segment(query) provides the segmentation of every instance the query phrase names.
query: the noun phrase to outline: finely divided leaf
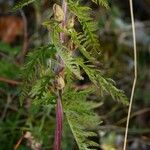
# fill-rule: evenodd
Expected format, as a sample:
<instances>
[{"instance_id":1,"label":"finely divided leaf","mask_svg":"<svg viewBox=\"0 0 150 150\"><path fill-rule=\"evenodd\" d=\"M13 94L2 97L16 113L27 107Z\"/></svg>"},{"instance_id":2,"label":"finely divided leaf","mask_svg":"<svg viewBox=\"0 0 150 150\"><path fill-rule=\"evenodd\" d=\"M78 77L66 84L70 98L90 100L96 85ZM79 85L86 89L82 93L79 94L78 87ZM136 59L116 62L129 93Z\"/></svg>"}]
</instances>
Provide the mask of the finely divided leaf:
<instances>
[{"instance_id":1,"label":"finely divided leaf","mask_svg":"<svg viewBox=\"0 0 150 150\"><path fill-rule=\"evenodd\" d=\"M70 88L68 88L67 92L66 90L63 96L63 104L66 117L71 130L73 135L80 150L90 150L94 149L91 147L98 147L99 145L95 142L89 139L90 137L94 137L97 136L95 132L91 131L94 130L99 126L100 120L98 116L93 112L93 105L95 105L95 103L90 101L86 101L87 97L93 91L87 89L83 91L76 91Z\"/></svg>"},{"instance_id":2,"label":"finely divided leaf","mask_svg":"<svg viewBox=\"0 0 150 150\"><path fill-rule=\"evenodd\" d=\"M65 65L78 79L82 80L84 78L81 76L80 69L78 63L77 63L75 58L72 57L70 53L64 50L59 48L60 47L55 48L57 49L59 55L62 59Z\"/></svg>"},{"instance_id":3,"label":"finely divided leaf","mask_svg":"<svg viewBox=\"0 0 150 150\"><path fill-rule=\"evenodd\" d=\"M93 66L87 65L84 64L83 61L79 60L78 63L79 61L80 65L86 73L91 81L95 84L94 85L98 87L102 92L104 91L110 94L114 100L118 100L117 101L127 105L128 103L128 99L122 90L117 89L114 84L114 82L108 78L104 78L102 74L101 74L99 70L95 69Z\"/></svg>"},{"instance_id":4,"label":"finely divided leaf","mask_svg":"<svg viewBox=\"0 0 150 150\"><path fill-rule=\"evenodd\" d=\"M109 8L107 0L92 0L93 2L99 5L101 5L107 8Z\"/></svg>"}]
</instances>

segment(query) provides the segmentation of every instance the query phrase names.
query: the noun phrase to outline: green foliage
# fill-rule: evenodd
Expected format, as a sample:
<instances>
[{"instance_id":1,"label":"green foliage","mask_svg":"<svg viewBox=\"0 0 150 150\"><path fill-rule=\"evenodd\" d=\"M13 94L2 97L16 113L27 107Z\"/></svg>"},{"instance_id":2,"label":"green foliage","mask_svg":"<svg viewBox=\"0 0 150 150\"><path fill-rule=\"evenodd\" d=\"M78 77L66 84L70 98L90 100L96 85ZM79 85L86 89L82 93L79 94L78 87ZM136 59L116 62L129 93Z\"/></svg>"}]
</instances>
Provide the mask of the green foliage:
<instances>
[{"instance_id":1,"label":"green foliage","mask_svg":"<svg viewBox=\"0 0 150 150\"><path fill-rule=\"evenodd\" d=\"M4 77L11 78L19 78L19 74L20 72L19 67L15 61L12 59L19 53L20 47L12 47L5 43L1 42L0 43L0 52L2 57L0 61L0 75Z\"/></svg>"},{"instance_id":2,"label":"green foliage","mask_svg":"<svg viewBox=\"0 0 150 150\"><path fill-rule=\"evenodd\" d=\"M46 105L50 103L53 103L51 104L55 103L55 101L56 97L53 95L49 89L49 87L52 83L51 82L51 78L53 77L46 75L48 76L43 76L41 79L37 80L35 84L33 85L31 90L29 94L30 95L32 99L34 99L33 103L36 105Z\"/></svg>"},{"instance_id":3,"label":"green foliage","mask_svg":"<svg viewBox=\"0 0 150 150\"><path fill-rule=\"evenodd\" d=\"M82 26L84 32L82 36L80 36L80 40L82 41L83 45L87 50L90 49L91 49L92 53L95 52L96 52L96 55L100 50L100 46L99 42L98 37L95 33L96 32L98 28L97 27L97 22L93 22L95 21L90 17L90 14L91 8L90 8L86 6L82 6L77 2L69 1L69 4L68 5L71 12L76 16L77 16L78 19Z\"/></svg>"},{"instance_id":4,"label":"green foliage","mask_svg":"<svg viewBox=\"0 0 150 150\"><path fill-rule=\"evenodd\" d=\"M19 53L19 52L21 48L21 47L18 46L12 47L9 45L3 42L0 42L0 51L4 53L4 54L8 54L10 56L14 56Z\"/></svg>"},{"instance_id":5,"label":"green foliage","mask_svg":"<svg viewBox=\"0 0 150 150\"><path fill-rule=\"evenodd\" d=\"M55 20L51 19L53 20L44 23L48 29L51 34L51 42L49 45L40 47L29 53L27 61L23 70L24 86L22 94L23 97L27 96L32 99L35 106L46 105L50 104L54 106L57 97L58 89L57 84L55 84L58 75L54 70L59 67L64 67L65 72L63 79L65 83L62 95L62 99L63 107L66 119L67 120L73 135L80 150L89 150L99 145L89 138L97 135L93 132L98 126L100 124L100 120L98 116L94 113L93 108L98 104L92 101L87 100L89 95L94 93L96 91L95 88L82 90L76 90L73 86L76 80L75 80L74 76L83 81L82 72L86 74L94 85L101 93L106 92L112 96L116 100L125 104L127 104L127 99L125 95L122 91L118 89L114 86L114 82L110 79L106 78L101 74L99 70L94 67L93 62L96 60L91 55L100 53L100 46L99 42L98 35L95 34L97 30L97 23L93 21L90 15L91 8L84 6L80 5L79 1L75 1L69 0L68 5L70 16L76 16L78 20L82 27L82 32L77 32L74 27L68 28L62 28L61 24ZM85 56L89 64L86 64L83 59L79 56L75 54L77 48ZM63 32L68 39L65 43L62 43L61 39L59 38L59 34ZM107 2L103 0L96 1L94 0L92 1L98 4L102 4L107 7ZM22 7L34 1L26 1L22 6L21 4L17 7ZM75 47L72 51L69 45L74 44L76 48Z\"/></svg>"},{"instance_id":6,"label":"green foliage","mask_svg":"<svg viewBox=\"0 0 150 150\"><path fill-rule=\"evenodd\" d=\"M58 46L57 50L59 55L64 62L65 66L75 75L77 75L75 76L79 79L83 79L83 77L81 75L79 65L76 60L76 59L73 58L70 53L62 49L61 50Z\"/></svg>"},{"instance_id":7,"label":"green foliage","mask_svg":"<svg viewBox=\"0 0 150 150\"><path fill-rule=\"evenodd\" d=\"M52 58L52 57L55 53L56 51L54 47L54 45L48 45L46 46L42 46L38 48L35 48L37 49L32 51L34 52L30 52L27 57L27 62L24 67L23 70L23 75L24 79L29 78L27 79L33 78L33 76L35 77L38 73L38 75L41 73L37 72L39 68L39 72L40 70L41 72L40 67L41 69L42 65L46 65L48 59L51 58Z\"/></svg>"},{"instance_id":8,"label":"green foliage","mask_svg":"<svg viewBox=\"0 0 150 150\"><path fill-rule=\"evenodd\" d=\"M0 73L1 77L10 79L12 78L13 80L21 78L20 77L20 69L18 65L14 63L11 57L8 57L9 58L1 59L0 62ZM2 91L2 86L6 92L9 88L10 92L12 90L12 94L14 91L14 89L11 89L9 86L3 82L0 82L0 88ZM7 55L5 56L7 57Z\"/></svg>"},{"instance_id":9,"label":"green foliage","mask_svg":"<svg viewBox=\"0 0 150 150\"><path fill-rule=\"evenodd\" d=\"M35 1L37 0L21 0L21 1L17 3L13 9L15 10L23 8L25 6L29 5L29 4L34 2Z\"/></svg>"},{"instance_id":10,"label":"green foliage","mask_svg":"<svg viewBox=\"0 0 150 150\"><path fill-rule=\"evenodd\" d=\"M99 118L92 110L95 105L95 103L90 101L87 101L87 96L94 91L90 90L87 89L83 91L76 91L73 89L72 89L69 87L64 93L63 98L63 102L64 110L67 120L69 124L74 137L80 150L90 150L89 146L93 146L97 147L98 145L98 144L88 139L89 138L97 135L95 134L97 133L90 131L96 129L100 122L100 120Z\"/></svg>"},{"instance_id":11,"label":"green foliage","mask_svg":"<svg viewBox=\"0 0 150 150\"><path fill-rule=\"evenodd\" d=\"M103 5L104 7L109 8L109 6L107 0L92 0L93 2L99 5Z\"/></svg>"},{"instance_id":12,"label":"green foliage","mask_svg":"<svg viewBox=\"0 0 150 150\"><path fill-rule=\"evenodd\" d=\"M20 131L21 130L17 130L17 128L19 129L21 127L21 124L18 119L19 119L19 114L14 115L13 113L9 113L8 115L9 119L8 118L4 121L0 120L0 135L4 135L2 136L4 137L0 138L0 148L1 150L6 149L13 149L11 148L15 145L13 145L15 142L19 137L21 133ZM10 138L8 142L8 139L10 137L12 138ZM3 100L1 99L0 99L1 101Z\"/></svg>"},{"instance_id":13,"label":"green foliage","mask_svg":"<svg viewBox=\"0 0 150 150\"><path fill-rule=\"evenodd\" d=\"M93 68L95 67L90 65L85 65L80 59L79 61L80 65L84 70L90 79L94 84L96 86L99 88L100 88L100 89L103 93L104 91L110 94L114 100L118 100L117 101L127 105L128 104L128 100L126 96L122 90L117 89L114 85L114 81L112 79L108 78L104 78L99 70Z\"/></svg>"},{"instance_id":14,"label":"green foliage","mask_svg":"<svg viewBox=\"0 0 150 150\"><path fill-rule=\"evenodd\" d=\"M39 91L43 89L43 88L39 86L43 86L45 90L45 88L47 83L47 77L48 79L53 75L52 70L46 68L51 64L47 64L50 62L51 63L52 59L52 58L56 52L55 48L54 50L54 45L46 45L48 46L43 46L38 48L32 52L29 53L27 59L28 57L27 62L23 68L22 72L22 76L24 80L24 82L22 86L22 93L20 99L22 104L24 98L28 95L31 89L31 93L30 93L32 96L38 94L38 92L42 93L45 91ZM31 84L30 86L30 81L31 82L36 85L32 86Z\"/></svg>"},{"instance_id":15,"label":"green foliage","mask_svg":"<svg viewBox=\"0 0 150 150\"><path fill-rule=\"evenodd\" d=\"M18 78L19 76L19 70L18 66L5 60L1 60L0 63L0 69L1 67L0 72L1 76L8 77ZM14 71L15 69L15 73Z\"/></svg>"},{"instance_id":16,"label":"green foliage","mask_svg":"<svg viewBox=\"0 0 150 150\"><path fill-rule=\"evenodd\" d=\"M87 52L86 47L83 47L86 45L82 45L82 38L84 41L84 35L82 33L78 33L74 30L76 29L73 29L69 31L69 35L71 36L71 39L75 45L79 48L80 52L82 53L84 57L91 61L94 61L95 59L96 58L92 57L92 54L91 56L89 52Z\"/></svg>"}]
</instances>

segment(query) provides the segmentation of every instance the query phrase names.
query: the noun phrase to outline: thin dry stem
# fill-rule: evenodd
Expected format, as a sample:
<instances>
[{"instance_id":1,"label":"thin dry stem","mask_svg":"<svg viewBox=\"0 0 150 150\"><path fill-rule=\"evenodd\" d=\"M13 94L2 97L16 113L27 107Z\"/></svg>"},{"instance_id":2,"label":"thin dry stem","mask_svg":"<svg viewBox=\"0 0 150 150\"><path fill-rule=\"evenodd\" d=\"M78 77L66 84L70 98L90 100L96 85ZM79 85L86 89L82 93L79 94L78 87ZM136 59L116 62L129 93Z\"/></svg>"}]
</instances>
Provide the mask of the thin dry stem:
<instances>
[{"instance_id":1,"label":"thin dry stem","mask_svg":"<svg viewBox=\"0 0 150 150\"><path fill-rule=\"evenodd\" d=\"M20 85L21 83L21 82L10 79L4 78L6 77L0 77L0 82L4 82L12 85Z\"/></svg>"},{"instance_id":2,"label":"thin dry stem","mask_svg":"<svg viewBox=\"0 0 150 150\"><path fill-rule=\"evenodd\" d=\"M20 10L21 15L23 20L24 26L24 38L23 36L24 40L23 38L23 44L22 49L18 57L19 61L22 63L23 63L26 55L28 51L27 47L28 49L28 36L27 23L27 19L23 11L24 10Z\"/></svg>"},{"instance_id":3,"label":"thin dry stem","mask_svg":"<svg viewBox=\"0 0 150 150\"><path fill-rule=\"evenodd\" d=\"M132 29L133 38L134 54L134 78L131 94L129 106L127 119L126 126L124 141L124 143L123 150L126 150L127 142L128 131L130 118L131 114L131 112L133 101L135 90L136 83L137 79L137 55L136 40L135 25L134 17L133 8L133 1L131 0L129 0L130 10L131 15Z\"/></svg>"},{"instance_id":4,"label":"thin dry stem","mask_svg":"<svg viewBox=\"0 0 150 150\"><path fill-rule=\"evenodd\" d=\"M14 146L14 150L17 150L19 147L21 143L24 138L24 133L17 142L18 143Z\"/></svg>"},{"instance_id":5,"label":"thin dry stem","mask_svg":"<svg viewBox=\"0 0 150 150\"><path fill-rule=\"evenodd\" d=\"M150 112L150 107L149 107L142 109L135 112L130 115L130 119L136 116L138 116L148 112ZM122 119L115 124L118 125L119 125L125 122L126 122L127 117L126 117Z\"/></svg>"}]
</instances>

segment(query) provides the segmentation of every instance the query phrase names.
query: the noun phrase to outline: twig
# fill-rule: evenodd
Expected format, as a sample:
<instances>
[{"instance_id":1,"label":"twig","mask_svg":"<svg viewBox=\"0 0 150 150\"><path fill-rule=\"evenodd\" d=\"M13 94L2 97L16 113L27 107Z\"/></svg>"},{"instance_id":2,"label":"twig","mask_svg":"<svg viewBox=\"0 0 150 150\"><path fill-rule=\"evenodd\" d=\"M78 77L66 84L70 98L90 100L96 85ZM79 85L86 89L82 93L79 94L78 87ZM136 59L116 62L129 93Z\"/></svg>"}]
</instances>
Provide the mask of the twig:
<instances>
[{"instance_id":1,"label":"twig","mask_svg":"<svg viewBox=\"0 0 150 150\"><path fill-rule=\"evenodd\" d=\"M24 133L17 142L18 143L14 146L14 150L17 150L19 146L24 138Z\"/></svg>"},{"instance_id":2,"label":"twig","mask_svg":"<svg viewBox=\"0 0 150 150\"><path fill-rule=\"evenodd\" d=\"M103 125L105 126L102 125L98 128L101 132L102 130L107 132L108 131L112 131L121 132L119 133L125 132L126 128L124 127L112 125ZM149 134L150 133L150 129L149 128L143 129L141 129L137 128L139 129L134 128L136 129L129 128L129 132L132 134L145 134L143 133Z\"/></svg>"},{"instance_id":3,"label":"twig","mask_svg":"<svg viewBox=\"0 0 150 150\"><path fill-rule=\"evenodd\" d=\"M20 85L21 83L21 82L9 79L2 77L0 77L0 81L3 82L13 85Z\"/></svg>"},{"instance_id":4,"label":"twig","mask_svg":"<svg viewBox=\"0 0 150 150\"><path fill-rule=\"evenodd\" d=\"M127 119L126 126L124 141L123 150L126 150L127 142L128 131L130 118L131 112L133 101L133 100L135 89L137 78L137 55L136 40L135 25L134 19L133 6L133 1L131 0L129 0L130 10L131 15L132 29L133 38L134 54L134 78L131 94L129 106Z\"/></svg>"},{"instance_id":5,"label":"twig","mask_svg":"<svg viewBox=\"0 0 150 150\"><path fill-rule=\"evenodd\" d=\"M27 31L28 33L27 28L27 19L23 11L24 10L20 10L21 15L23 20L24 26L24 34L23 45L22 50L19 57L20 62L24 62L25 57L27 53L28 48L27 50L28 46L28 35Z\"/></svg>"},{"instance_id":6,"label":"twig","mask_svg":"<svg viewBox=\"0 0 150 150\"><path fill-rule=\"evenodd\" d=\"M150 107L149 107L147 108L146 108L139 110L135 112L130 115L130 119L136 116L146 113L146 112L150 112ZM125 122L127 118L126 117L122 119L116 123L118 125Z\"/></svg>"}]
</instances>

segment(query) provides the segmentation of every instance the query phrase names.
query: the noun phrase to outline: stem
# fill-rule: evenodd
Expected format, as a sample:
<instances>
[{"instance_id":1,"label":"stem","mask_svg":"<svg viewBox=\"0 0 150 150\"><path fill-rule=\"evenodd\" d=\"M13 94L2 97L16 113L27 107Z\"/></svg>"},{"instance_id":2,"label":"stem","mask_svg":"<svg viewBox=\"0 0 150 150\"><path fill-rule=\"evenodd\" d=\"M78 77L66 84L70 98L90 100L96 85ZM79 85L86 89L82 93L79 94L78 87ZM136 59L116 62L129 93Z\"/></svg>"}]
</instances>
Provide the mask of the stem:
<instances>
[{"instance_id":1,"label":"stem","mask_svg":"<svg viewBox=\"0 0 150 150\"><path fill-rule=\"evenodd\" d=\"M20 85L22 83L20 82L15 80L9 79L2 77L0 77L0 82L4 82L12 85Z\"/></svg>"},{"instance_id":2,"label":"stem","mask_svg":"<svg viewBox=\"0 0 150 150\"><path fill-rule=\"evenodd\" d=\"M128 132L129 124L131 113L132 106L133 100L135 89L137 78L137 55L136 40L135 25L134 19L133 6L133 1L131 0L129 0L130 8L131 17L132 27L133 40L134 52L134 79L131 93L130 102L128 112L127 120L126 124L126 128L124 142L123 150L126 150L127 140Z\"/></svg>"},{"instance_id":3,"label":"stem","mask_svg":"<svg viewBox=\"0 0 150 150\"><path fill-rule=\"evenodd\" d=\"M27 19L23 10L20 10L21 15L23 20L24 26L24 35L23 39L24 37L23 42L23 46L21 51L18 57L18 60L22 63L23 63L26 55L28 51L28 34L27 23Z\"/></svg>"},{"instance_id":4,"label":"stem","mask_svg":"<svg viewBox=\"0 0 150 150\"><path fill-rule=\"evenodd\" d=\"M64 0L62 0L62 8L64 13L64 17L61 23L61 27L64 28L65 28L66 24L67 16L67 2ZM60 65L56 68L57 75L58 74L63 71L64 67L64 63L62 59L60 57L58 53L56 57L58 61L59 63L60 61ZM61 44L63 44L65 41L65 35L62 31L60 34L60 36L59 34Z\"/></svg>"},{"instance_id":5,"label":"stem","mask_svg":"<svg viewBox=\"0 0 150 150\"><path fill-rule=\"evenodd\" d=\"M64 28L66 26L67 12L67 4L65 0L62 0L62 7L64 14L64 18L62 22L61 21L61 26ZM61 34L60 32L60 37L61 43L64 43L65 41L65 36L63 32Z\"/></svg>"},{"instance_id":6,"label":"stem","mask_svg":"<svg viewBox=\"0 0 150 150\"><path fill-rule=\"evenodd\" d=\"M54 146L54 150L61 150L61 146L62 132L63 116L62 100L61 93L62 95L62 90L58 90L57 93L58 91L58 95L56 109L56 124L55 135ZM65 0L62 0L62 7L64 14L64 18L62 22L61 21L61 25L64 29L66 25L67 13L67 4ZM59 63L60 61L60 64L56 70L58 70L58 72L56 72L58 75L62 73L64 70L64 63L62 59L60 57L58 53L57 56L56 56ZM60 41L62 45L65 41L65 35L62 31L62 33L60 33Z\"/></svg>"},{"instance_id":7,"label":"stem","mask_svg":"<svg viewBox=\"0 0 150 150\"><path fill-rule=\"evenodd\" d=\"M55 137L54 146L54 150L60 150L61 148L61 144L62 132L62 128L63 116L63 112L61 100L61 97L58 96L56 110L56 122Z\"/></svg>"},{"instance_id":8,"label":"stem","mask_svg":"<svg viewBox=\"0 0 150 150\"><path fill-rule=\"evenodd\" d=\"M24 133L17 142L18 143L14 146L14 150L17 150L19 147L21 143L24 138Z\"/></svg>"}]
</instances>

